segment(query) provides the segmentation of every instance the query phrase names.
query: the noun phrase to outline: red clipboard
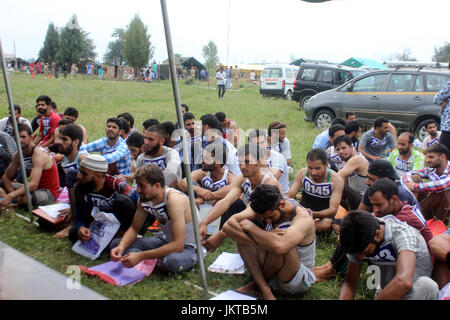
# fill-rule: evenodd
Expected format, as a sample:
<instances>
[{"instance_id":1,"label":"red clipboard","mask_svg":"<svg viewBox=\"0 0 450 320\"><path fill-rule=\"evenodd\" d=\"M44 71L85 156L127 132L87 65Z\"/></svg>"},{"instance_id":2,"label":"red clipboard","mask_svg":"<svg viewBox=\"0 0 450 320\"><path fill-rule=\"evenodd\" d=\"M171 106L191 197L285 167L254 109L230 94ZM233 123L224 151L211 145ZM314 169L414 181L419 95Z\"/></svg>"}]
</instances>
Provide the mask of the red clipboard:
<instances>
[{"instance_id":1,"label":"red clipboard","mask_svg":"<svg viewBox=\"0 0 450 320\"><path fill-rule=\"evenodd\" d=\"M58 224L62 222L63 220L63 218L55 218L49 215L43 210L39 208L34 210L33 209L32 213L54 224Z\"/></svg>"}]
</instances>

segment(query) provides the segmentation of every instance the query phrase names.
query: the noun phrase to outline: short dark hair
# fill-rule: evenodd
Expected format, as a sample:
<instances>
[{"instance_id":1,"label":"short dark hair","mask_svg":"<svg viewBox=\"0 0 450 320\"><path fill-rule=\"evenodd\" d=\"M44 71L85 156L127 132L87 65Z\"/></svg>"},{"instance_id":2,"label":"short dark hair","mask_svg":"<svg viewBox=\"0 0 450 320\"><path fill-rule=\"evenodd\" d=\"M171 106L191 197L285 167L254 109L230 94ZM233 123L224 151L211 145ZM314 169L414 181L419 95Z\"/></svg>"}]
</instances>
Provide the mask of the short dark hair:
<instances>
[{"instance_id":1,"label":"short dark hair","mask_svg":"<svg viewBox=\"0 0 450 320\"><path fill-rule=\"evenodd\" d=\"M272 185L265 184L261 184L256 186L254 191L250 194L250 206L255 213L259 214L263 214L267 211L277 209L283 197L279 190L276 186Z\"/></svg>"},{"instance_id":2,"label":"short dark hair","mask_svg":"<svg viewBox=\"0 0 450 320\"><path fill-rule=\"evenodd\" d=\"M62 125L66 125L73 124L73 121L69 119L61 119L58 123L57 125L59 126Z\"/></svg>"},{"instance_id":3,"label":"short dark hair","mask_svg":"<svg viewBox=\"0 0 450 320\"><path fill-rule=\"evenodd\" d=\"M331 123L331 125L339 124L343 126L347 125L346 124L346 120L345 120L341 118L335 118Z\"/></svg>"},{"instance_id":4,"label":"short dark hair","mask_svg":"<svg viewBox=\"0 0 450 320\"><path fill-rule=\"evenodd\" d=\"M13 107L15 111L17 111L18 114L21 114L21 107L19 105L15 104L14 105Z\"/></svg>"},{"instance_id":5,"label":"short dark hair","mask_svg":"<svg viewBox=\"0 0 450 320\"><path fill-rule=\"evenodd\" d=\"M261 149L258 144L250 143L249 143L239 148L237 153L238 157L244 157L247 155L253 156L252 157L257 160L264 159L266 154L265 150Z\"/></svg>"},{"instance_id":6,"label":"short dark hair","mask_svg":"<svg viewBox=\"0 0 450 320\"><path fill-rule=\"evenodd\" d=\"M18 128L19 135L21 133L19 132L26 131L29 136L32 135L32 131L30 127L27 125L22 123L19 123L17 124Z\"/></svg>"},{"instance_id":7,"label":"short dark hair","mask_svg":"<svg viewBox=\"0 0 450 320\"><path fill-rule=\"evenodd\" d=\"M394 195L399 196L399 193L397 184L393 181L388 178L383 178L376 180L368 189L368 196L372 196L375 193L379 191L381 192L383 196L386 200L390 200Z\"/></svg>"},{"instance_id":8,"label":"short dark hair","mask_svg":"<svg viewBox=\"0 0 450 320\"><path fill-rule=\"evenodd\" d=\"M335 124L335 125L330 126L329 130L328 128L329 137L334 137L334 135L336 132L341 130L345 132L345 128L344 126L339 124Z\"/></svg>"},{"instance_id":9,"label":"short dark hair","mask_svg":"<svg viewBox=\"0 0 450 320\"><path fill-rule=\"evenodd\" d=\"M134 118L129 112L125 112L120 114L116 117L118 118L122 118L121 117L127 120L129 124L129 127L132 128L134 127Z\"/></svg>"},{"instance_id":10,"label":"short dark hair","mask_svg":"<svg viewBox=\"0 0 450 320\"><path fill-rule=\"evenodd\" d=\"M248 142L251 143L251 141L255 138L264 137L265 141L267 139L265 130L259 129L255 129L251 131L248 136Z\"/></svg>"},{"instance_id":11,"label":"short dark hair","mask_svg":"<svg viewBox=\"0 0 450 320\"><path fill-rule=\"evenodd\" d=\"M342 136L338 136L335 140L334 138L334 143L333 143L335 148L341 143L343 142L347 144L349 147L353 146L352 141L350 137L346 135L340 135Z\"/></svg>"},{"instance_id":12,"label":"short dark hair","mask_svg":"<svg viewBox=\"0 0 450 320\"><path fill-rule=\"evenodd\" d=\"M83 142L83 132L81 128L78 125L74 124L69 124L62 128L62 129L60 133L61 135L68 136L72 141L78 139L79 141L78 146L77 144L77 149L81 149L80 148Z\"/></svg>"},{"instance_id":13,"label":"short dark hair","mask_svg":"<svg viewBox=\"0 0 450 320\"><path fill-rule=\"evenodd\" d=\"M51 108L56 110L57 108L57 104L53 101L51 101L50 104Z\"/></svg>"},{"instance_id":14,"label":"short dark hair","mask_svg":"<svg viewBox=\"0 0 450 320\"><path fill-rule=\"evenodd\" d=\"M226 114L224 112L218 111L220 112L215 113L215 117L221 122L225 121L226 117Z\"/></svg>"},{"instance_id":15,"label":"short dark hair","mask_svg":"<svg viewBox=\"0 0 450 320\"><path fill-rule=\"evenodd\" d=\"M36 99L36 103L38 103L39 101L43 101L47 104L45 105L50 105L51 101L52 101L50 97L45 95L41 95Z\"/></svg>"},{"instance_id":16,"label":"short dark hair","mask_svg":"<svg viewBox=\"0 0 450 320\"><path fill-rule=\"evenodd\" d=\"M449 158L449 151L447 147L443 144L439 143L433 145L426 150L426 153L436 153L441 155L444 154L448 160Z\"/></svg>"},{"instance_id":17,"label":"short dark hair","mask_svg":"<svg viewBox=\"0 0 450 320\"><path fill-rule=\"evenodd\" d=\"M221 132L222 132L222 126L218 119L213 115L211 114L206 114L201 117L202 125L202 126L209 125L207 126L211 129L215 129Z\"/></svg>"},{"instance_id":18,"label":"short dark hair","mask_svg":"<svg viewBox=\"0 0 450 320\"><path fill-rule=\"evenodd\" d=\"M186 110L187 113L189 110L189 108L187 104L181 104L181 107L184 107Z\"/></svg>"},{"instance_id":19,"label":"short dark hair","mask_svg":"<svg viewBox=\"0 0 450 320\"><path fill-rule=\"evenodd\" d=\"M211 153L212 157L213 156L216 163L220 163L223 167L227 162L227 150L226 146L222 143L214 143L214 142L206 146L204 150Z\"/></svg>"},{"instance_id":20,"label":"short dark hair","mask_svg":"<svg viewBox=\"0 0 450 320\"><path fill-rule=\"evenodd\" d=\"M175 125L174 123L170 121L167 121L160 124L160 125L164 130L166 135L167 134L172 135L173 131L175 131Z\"/></svg>"},{"instance_id":21,"label":"short dark hair","mask_svg":"<svg viewBox=\"0 0 450 320\"><path fill-rule=\"evenodd\" d=\"M119 119L122 125L121 131L122 130L124 130L126 134L128 134L130 130L130 127L128 122L125 118L121 118Z\"/></svg>"},{"instance_id":22,"label":"short dark hair","mask_svg":"<svg viewBox=\"0 0 450 320\"><path fill-rule=\"evenodd\" d=\"M373 242L377 230L380 229L380 221L370 213L360 210L354 210L356 211L351 211L345 216L340 225L340 243L342 250L346 253L362 253L368 245Z\"/></svg>"},{"instance_id":23,"label":"short dark hair","mask_svg":"<svg viewBox=\"0 0 450 320\"><path fill-rule=\"evenodd\" d=\"M389 123L389 120L385 118L381 117L379 117L374 121L373 126L374 128L378 128L383 127L381 126L385 123Z\"/></svg>"},{"instance_id":24,"label":"short dark hair","mask_svg":"<svg viewBox=\"0 0 450 320\"><path fill-rule=\"evenodd\" d=\"M186 112L183 116L183 122L187 122L185 121L190 120L195 119L195 118L194 114L190 112Z\"/></svg>"},{"instance_id":25,"label":"short dark hair","mask_svg":"<svg viewBox=\"0 0 450 320\"><path fill-rule=\"evenodd\" d=\"M153 125L147 128L146 131L151 132L156 132L160 137L165 139L165 131L164 127L160 124L155 124L157 125Z\"/></svg>"},{"instance_id":26,"label":"short dark hair","mask_svg":"<svg viewBox=\"0 0 450 320\"><path fill-rule=\"evenodd\" d=\"M79 114L78 110L74 107L67 107L64 112L63 115L68 116L72 116L76 118L78 118Z\"/></svg>"},{"instance_id":27,"label":"short dark hair","mask_svg":"<svg viewBox=\"0 0 450 320\"><path fill-rule=\"evenodd\" d=\"M345 134L349 134L353 132L358 132L360 130L361 126L361 125L358 121L354 120L356 121L350 121L346 124L345 129Z\"/></svg>"},{"instance_id":28,"label":"short dark hair","mask_svg":"<svg viewBox=\"0 0 450 320\"><path fill-rule=\"evenodd\" d=\"M275 122L271 122L268 127L268 136L271 137L272 133L271 131L274 130L278 129L286 128L286 125L284 123L277 121L273 121Z\"/></svg>"},{"instance_id":29,"label":"short dark hair","mask_svg":"<svg viewBox=\"0 0 450 320\"><path fill-rule=\"evenodd\" d=\"M106 123L108 124L108 123L112 122L116 124L118 124L116 125L120 128L118 129L123 129L123 126L121 121L120 120L120 119L114 117L110 117L112 118L107 119Z\"/></svg>"},{"instance_id":30,"label":"short dark hair","mask_svg":"<svg viewBox=\"0 0 450 320\"><path fill-rule=\"evenodd\" d=\"M431 124L435 124L439 129L439 125L437 121L433 119L428 120L425 124L425 128L429 128L427 127Z\"/></svg>"},{"instance_id":31,"label":"short dark hair","mask_svg":"<svg viewBox=\"0 0 450 320\"><path fill-rule=\"evenodd\" d=\"M152 119L148 119L144 121L142 125L143 125L144 129L150 128L149 127L160 123L159 122L157 119L151 118Z\"/></svg>"},{"instance_id":32,"label":"short dark hair","mask_svg":"<svg viewBox=\"0 0 450 320\"><path fill-rule=\"evenodd\" d=\"M145 181L151 185L155 185L156 183L160 183L161 187L165 187L165 181L164 174L161 168L153 164L149 164L141 167L136 171L135 178L136 180L145 179Z\"/></svg>"},{"instance_id":33,"label":"short dark hair","mask_svg":"<svg viewBox=\"0 0 450 320\"><path fill-rule=\"evenodd\" d=\"M312 148L307 154L307 158L306 156L307 161L313 161L320 160L324 166L327 163L328 159L328 157L326 151L321 148Z\"/></svg>"},{"instance_id":34,"label":"short dark hair","mask_svg":"<svg viewBox=\"0 0 450 320\"><path fill-rule=\"evenodd\" d=\"M132 147L136 147L140 148L144 143L144 136L140 133L136 132L131 134L126 141L127 145Z\"/></svg>"},{"instance_id":35,"label":"short dark hair","mask_svg":"<svg viewBox=\"0 0 450 320\"><path fill-rule=\"evenodd\" d=\"M349 112L346 112L345 117L347 119L351 116L355 115L355 113L351 111L347 111Z\"/></svg>"}]
</instances>

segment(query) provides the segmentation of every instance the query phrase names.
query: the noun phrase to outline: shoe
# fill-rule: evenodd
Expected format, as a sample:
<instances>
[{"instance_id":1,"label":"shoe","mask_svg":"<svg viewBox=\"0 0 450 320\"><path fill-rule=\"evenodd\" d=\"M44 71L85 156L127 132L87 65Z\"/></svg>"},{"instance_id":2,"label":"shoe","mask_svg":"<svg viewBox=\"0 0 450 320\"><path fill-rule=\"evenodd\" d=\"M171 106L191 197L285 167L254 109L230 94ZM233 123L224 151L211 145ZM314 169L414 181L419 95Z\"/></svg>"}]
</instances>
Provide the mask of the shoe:
<instances>
[{"instance_id":1,"label":"shoe","mask_svg":"<svg viewBox=\"0 0 450 320\"><path fill-rule=\"evenodd\" d=\"M147 228L148 232L153 233L155 233L161 231L161 229L159 225L158 221L155 220L155 221L152 225Z\"/></svg>"}]
</instances>

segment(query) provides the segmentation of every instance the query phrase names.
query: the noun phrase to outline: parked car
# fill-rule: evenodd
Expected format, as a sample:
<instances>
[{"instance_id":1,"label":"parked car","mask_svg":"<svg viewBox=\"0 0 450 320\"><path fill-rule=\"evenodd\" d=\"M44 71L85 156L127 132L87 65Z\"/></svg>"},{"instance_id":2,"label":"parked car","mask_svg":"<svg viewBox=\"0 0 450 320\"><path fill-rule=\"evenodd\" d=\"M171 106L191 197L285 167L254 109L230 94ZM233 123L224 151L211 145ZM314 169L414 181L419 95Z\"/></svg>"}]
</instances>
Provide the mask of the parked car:
<instances>
[{"instance_id":1,"label":"parked car","mask_svg":"<svg viewBox=\"0 0 450 320\"><path fill-rule=\"evenodd\" d=\"M324 129L328 128L335 117L344 117L346 112L353 111L363 126L371 126L376 118L382 116L386 118L399 129L413 132L421 141L427 135L424 126L427 120L434 119L439 123L441 107L432 103L435 94L450 77L450 73L433 70L407 69L387 69L370 72L360 76L336 88L315 95L305 104L305 120L315 123L317 127Z\"/></svg>"},{"instance_id":2,"label":"parked car","mask_svg":"<svg viewBox=\"0 0 450 320\"><path fill-rule=\"evenodd\" d=\"M297 73L300 67L286 64L269 64L264 66L264 68L260 78L260 92L264 97L273 96L280 96L285 98L291 100L293 92L293 84Z\"/></svg>"},{"instance_id":3,"label":"parked car","mask_svg":"<svg viewBox=\"0 0 450 320\"><path fill-rule=\"evenodd\" d=\"M368 70L349 67L334 64L318 63L304 63L301 64L295 80L292 99L299 102L300 109L303 109L306 102L313 96L318 93L337 87L350 80L364 73L368 72Z\"/></svg>"}]
</instances>

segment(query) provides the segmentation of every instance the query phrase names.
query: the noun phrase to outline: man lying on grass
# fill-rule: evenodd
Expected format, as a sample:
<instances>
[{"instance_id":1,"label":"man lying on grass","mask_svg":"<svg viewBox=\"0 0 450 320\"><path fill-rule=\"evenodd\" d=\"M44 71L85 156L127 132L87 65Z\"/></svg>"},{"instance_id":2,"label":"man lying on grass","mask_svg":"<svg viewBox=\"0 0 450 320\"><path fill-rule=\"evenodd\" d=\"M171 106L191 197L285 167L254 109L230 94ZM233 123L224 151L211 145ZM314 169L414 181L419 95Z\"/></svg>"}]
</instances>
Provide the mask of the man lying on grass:
<instances>
[{"instance_id":1,"label":"man lying on grass","mask_svg":"<svg viewBox=\"0 0 450 320\"><path fill-rule=\"evenodd\" d=\"M111 260L116 261L121 261L125 267L130 268L134 266L144 259L158 258L157 266L165 271L176 273L191 269L198 261L196 250L194 231L189 201L188 197L179 191L165 186L164 173L160 168L153 164L149 164L138 169L136 175L137 191L140 195L135 215L132 224L121 239L116 239L111 242ZM163 232L153 237L145 237L137 239L137 235L150 214L155 216Z\"/></svg>"},{"instance_id":2,"label":"man lying on grass","mask_svg":"<svg viewBox=\"0 0 450 320\"><path fill-rule=\"evenodd\" d=\"M250 204L244 211L231 217L223 227L223 231L227 233L229 237L236 241L239 252L254 282L238 290L244 292L258 289L264 299L275 299L272 290L284 294L297 294L305 292L315 281L315 277L311 270L315 262L315 235L313 219L310 214L293 199L284 198L278 188L272 185L261 184L256 187L250 198Z\"/></svg>"}]
</instances>

